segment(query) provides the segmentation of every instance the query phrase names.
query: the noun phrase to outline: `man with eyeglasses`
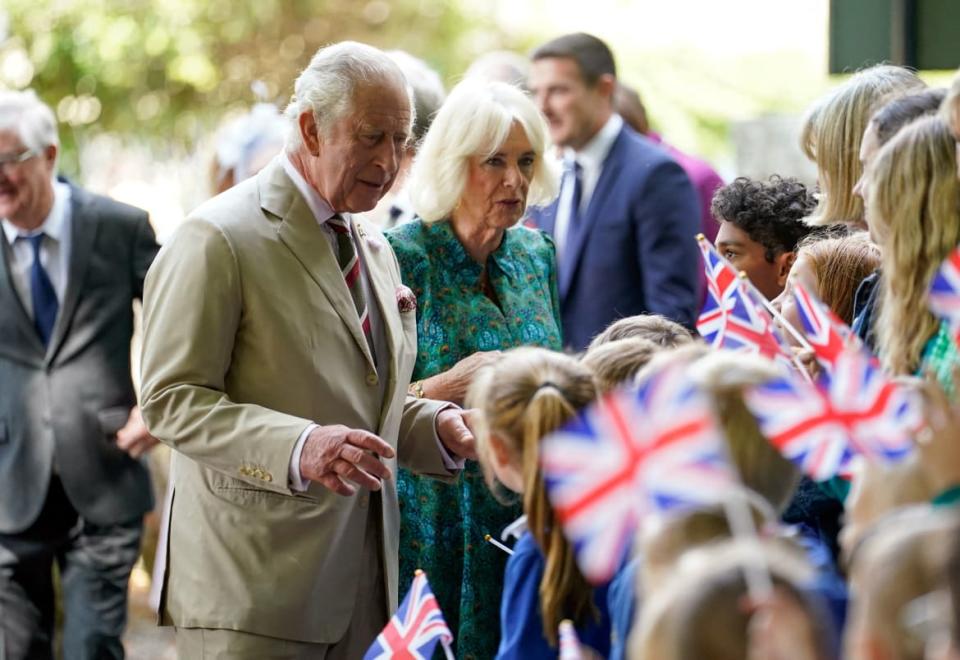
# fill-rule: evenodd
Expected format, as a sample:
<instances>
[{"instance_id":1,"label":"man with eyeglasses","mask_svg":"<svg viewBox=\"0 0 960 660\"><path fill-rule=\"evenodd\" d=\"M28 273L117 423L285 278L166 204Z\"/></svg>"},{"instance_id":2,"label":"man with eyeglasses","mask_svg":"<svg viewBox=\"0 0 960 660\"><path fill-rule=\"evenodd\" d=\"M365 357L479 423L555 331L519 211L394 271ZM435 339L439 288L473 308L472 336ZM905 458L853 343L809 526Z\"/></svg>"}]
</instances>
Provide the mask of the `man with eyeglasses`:
<instances>
[{"instance_id":1,"label":"man with eyeglasses","mask_svg":"<svg viewBox=\"0 0 960 660\"><path fill-rule=\"evenodd\" d=\"M143 515L153 507L147 470L139 457L156 442L141 421L131 380L130 347L133 330L132 300L141 296L145 274L158 249L146 212L85 191L55 177L59 145L54 113L32 92L0 92L0 434L0 659L53 658L54 587L51 575L54 563L58 565L64 612L64 658L123 658L121 636L125 625L127 580L139 553Z\"/></svg>"}]
</instances>

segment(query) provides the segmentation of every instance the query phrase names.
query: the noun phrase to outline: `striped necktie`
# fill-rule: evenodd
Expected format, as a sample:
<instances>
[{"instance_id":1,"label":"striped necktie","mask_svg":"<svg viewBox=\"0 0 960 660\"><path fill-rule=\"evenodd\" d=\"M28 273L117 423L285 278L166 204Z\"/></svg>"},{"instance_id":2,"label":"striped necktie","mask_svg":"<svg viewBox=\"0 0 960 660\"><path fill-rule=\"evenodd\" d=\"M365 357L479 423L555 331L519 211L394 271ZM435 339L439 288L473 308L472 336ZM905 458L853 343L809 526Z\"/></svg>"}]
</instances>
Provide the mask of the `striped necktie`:
<instances>
[{"instance_id":1,"label":"striped necktie","mask_svg":"<svg viewBox=\"0 0 960 660\"><path fill-rule=\"evenodd\" d=\"M357 311L361 327L372 351L373 345L371 328L367 305L360 275L360 263L349 224L341 215L333 215L327 222L336 235L338 250L338 262Z\"/></svg>"}]
</instances>

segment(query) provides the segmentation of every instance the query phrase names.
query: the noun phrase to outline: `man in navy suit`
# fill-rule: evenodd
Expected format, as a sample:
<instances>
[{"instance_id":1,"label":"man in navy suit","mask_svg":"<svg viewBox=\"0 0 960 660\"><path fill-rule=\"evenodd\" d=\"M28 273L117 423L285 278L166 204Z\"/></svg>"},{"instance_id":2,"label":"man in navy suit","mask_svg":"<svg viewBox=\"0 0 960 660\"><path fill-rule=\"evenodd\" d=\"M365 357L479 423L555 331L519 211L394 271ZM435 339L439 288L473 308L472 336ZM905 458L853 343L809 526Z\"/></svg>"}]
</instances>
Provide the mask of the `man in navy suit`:
<instances>
[{"instance_id":1,"label":"man in navy suit","mask_svg":"<svg viewBox=\"0 0 960 660\"><path fill-rule=\"evenodd\" d=\"M586 33L560 36L533 51L529 86L546 118L554 142L563 149L564 172L559 199L546 208L531 212L533 223L553 236L557 249L559 286L565 345L576 350L584 349L593 336L619 317L655 312L692 328L697 309L699 257L695 237L700 225L698 198L684 170L669 155L624 124L613 108L616 73L613 55L604 42Z\"/></svg>"}]
</instances>

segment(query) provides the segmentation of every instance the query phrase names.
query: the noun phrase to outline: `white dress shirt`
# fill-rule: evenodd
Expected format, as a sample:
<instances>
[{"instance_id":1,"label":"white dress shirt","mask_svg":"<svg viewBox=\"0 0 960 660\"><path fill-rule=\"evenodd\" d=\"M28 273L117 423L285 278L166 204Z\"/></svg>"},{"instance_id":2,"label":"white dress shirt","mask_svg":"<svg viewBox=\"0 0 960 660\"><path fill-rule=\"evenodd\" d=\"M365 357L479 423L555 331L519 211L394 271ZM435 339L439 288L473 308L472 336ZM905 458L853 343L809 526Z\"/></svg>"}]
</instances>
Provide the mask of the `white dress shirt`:
<instances>
[{"instance_id":1,"label":"white dress shirt","mask_svg":"<svg viewBox=\"0 0 960 660\"><path fill-rule=\"evenodd\" d=\"M369 316L375 368L378 374L386 374L389 370L389 351L381 312L371 288L363 255L358 244L359 239L354 223L350 223L351 233L360 264L360 276ZM338 252L336 233L326 222L336 214L329 205L294 167L287 155L284 153L279 156L284 170L304 199L324 233L336 259ZM289 471L289 479L292 490L304 492L309 484L309 480L304 479L300 471L300 460L307 437L319 425L311 424L301 434L292 453ZM465 461L452 458L437 438L445 466L449 469L461 469ZM387 378L379 377L378 382L380 401L385 395Z\"/></svg>"},{"instance_id":2,"label":"white dress shirt","mask_svg":"<svg viewBox=\"0 0 960 660\"><path fill-rule=\"evenodd\" d=\"M623 119L615 112L604 125L579 152L567 147L564 151L564 180L558 205L554 231L554 240L558 254L562 254L565 248L570 223L574 186L572 165L574 161L582 167L581 178L581 196L578 214L586 211L602 171L604 163L623 125Z\"/></svg>"},{"instance_id":3,"label":"white dress shirt","mask_svg":"<svg viewBox=\"0 0 960 660\"><path fill-rule=\"evenodd\" d=\"M46 235L40 245L40 261L52 284L59 303L62 307L67 280L71 239L70 214L70 186L57 180L54 184L54 200L50 212L40 227L29 232L20 229L6 218L2 219L3 232L6 239L11 246L11 260L10 267L14 288L29 317L34 319L30 280L30 274L34 260L33 248L27 240L16 240L21 237L26 238L42 233Z\"/></svg>"}]
</instances>

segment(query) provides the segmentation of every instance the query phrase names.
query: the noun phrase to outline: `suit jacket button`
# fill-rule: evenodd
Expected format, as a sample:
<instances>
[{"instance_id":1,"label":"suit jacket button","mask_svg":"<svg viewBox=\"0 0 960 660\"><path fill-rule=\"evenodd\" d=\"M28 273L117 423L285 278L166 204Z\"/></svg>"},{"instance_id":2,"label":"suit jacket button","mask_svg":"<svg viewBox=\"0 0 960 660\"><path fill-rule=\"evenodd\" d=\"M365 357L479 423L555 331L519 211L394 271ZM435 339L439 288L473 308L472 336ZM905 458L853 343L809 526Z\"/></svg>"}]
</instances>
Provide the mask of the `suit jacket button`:
<instances>
[{"instance_id":1,"label":"suit jacket button","mask_svg":"<svg viewBox=\"0 0 960 660\"><path fill-rule=\"evenodd\" d=\"M264 473L263 478L267 483L272 482L272 476L269 472L265 472L267 473Z\"/></svg>"},{"instance_id":2,"label":"suit jacket button","mask_svg":"<svg viewBox=\"0 0 960 660\"><path fill-rule=\"evenodd\" d=\"M373 372L369 372L366 378L367 385L373 386L377 385L379 381L377 374Z\"/></svg>"},{"instance_id":3,"label":"suit jacket button","mask_svg":"<svg viewBox=\"0 0 960 660\"><path fill-rule=\"evenodd\" d=\"M366 508L369 504L369 496L365 495L364 495L359 498L359 506L362 508Z\"/></svg>"}]
</instances>

